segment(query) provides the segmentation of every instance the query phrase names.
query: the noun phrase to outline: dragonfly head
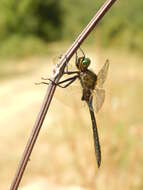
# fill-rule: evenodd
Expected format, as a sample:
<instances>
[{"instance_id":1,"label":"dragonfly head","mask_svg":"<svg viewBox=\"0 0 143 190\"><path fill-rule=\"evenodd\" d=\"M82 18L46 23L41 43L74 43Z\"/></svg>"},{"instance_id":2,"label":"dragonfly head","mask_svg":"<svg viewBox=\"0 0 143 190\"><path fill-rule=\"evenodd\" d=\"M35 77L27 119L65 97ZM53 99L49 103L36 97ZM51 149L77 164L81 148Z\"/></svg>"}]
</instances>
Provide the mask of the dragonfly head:
<instances>
[{"instance_id":1,"label":"dragonfly head","mask_svg":"<svg viewBox=\"0 0 143 190\"><path fill-rule=\"evenodd\" d=\"M79 57L77 60L76 67L77 65L77 67L80 71L84 71L87 70L91 62L91 60L87 57Z\"/></svg>"}]
</instances>

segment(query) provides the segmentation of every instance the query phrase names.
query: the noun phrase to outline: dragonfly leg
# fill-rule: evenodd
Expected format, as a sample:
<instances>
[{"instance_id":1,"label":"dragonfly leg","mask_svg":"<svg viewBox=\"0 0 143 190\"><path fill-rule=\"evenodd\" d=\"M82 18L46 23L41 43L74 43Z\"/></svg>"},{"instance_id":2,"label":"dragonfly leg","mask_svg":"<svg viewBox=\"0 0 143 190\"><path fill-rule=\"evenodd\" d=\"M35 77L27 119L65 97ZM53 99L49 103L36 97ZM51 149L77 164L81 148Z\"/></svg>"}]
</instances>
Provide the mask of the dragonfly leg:
<instances>
[{"instance_id":1,"label":"dragonfly leg","mask_svg":"<svg viewBox=\"0 0 143 190\"><path fill-rule=\"evenodd\" d=\"M79 71L69 71L68 68L68 63L66 55L65 54L66 64L66 72L65 70L63 74L71 75L74 74L79 74Z\"/></svg>"},{"instance_id":2,"label":"dragonfly leg","mask_svg":"<svg viewBox=\"0 0 143 190\"><path fill-rule=\"evenodd\" d=\"M74 77L69 78L69 80L70 78L69 83L65 84L64 86L58 85L58 86L62 88L66 88L67 87L71 84L76 80L78 76L74 76ZM66 81L60 81L64 83ZM61 83L60 82L60 84L61 84Z\"/></svg>"},{"instance_id":3,"label":"dragonfly leg","mask_svg":"<svg viewBox=\"0 0 143 190\"><path fill-rule=\"evenodd\" d=\"M64 74L70 75L74 74L78 74L79 76L79 71L67 71L69 72L64 72Z\"/></svg>"},{"instance_id":4,"label":"dragonfly leg","mask_svg":"<svg viewBox=\"0 0 143 190\"><path fill-rule=\"evenodd\" d=\"M67 71L69 72L65 72L63 73L69 75L78 74L75 76L79 77L79 71ZM51 79L47 78L41 77L42 80L50 80L51 82ZM53 81L52 81L53 83L55 82ZM71 76L71 78L72 78L72 77ZM69 79L70 79L70 78L69 77ZM61 80L61 82L62 82L62 81ZM65 80L65 82L66 82L66 81ZM59 83L60 83L60 82L59 81Z\"/></svg>"},{"instance_id":5,"label":"dragonfly leg","mask_svg":"<svg viewBox=\"0 0 143 190\"><path fill-rule=\"evenodd\" d=\"M85 54L81 47L79 47L79 49L83 55L84 59L85 58ZM77 50L76 52L76 58L75 62L77 63L78 59Z\"/></svg>"},{"instance_id":6,"label":"dragonfly leg","mask_svg":"<svg viewBox=\"0 0 143 190\"><path fill-rule=\"evenodd\" d=\"M45 79L51 81L53 84L59 87L64 88L68 87L69 85L75 81L78 77L78 75L76 75L72 77L64 80L57 83L56 83L50 79ZM44 84L48 85L50 84L46 82L42 82L37 84ZM66 83L63 87L61 84L65 83ZM67 84L67 82L68 82L68 83Z\"/></svg>"},{"instance_id":7,"label":"dragonfly leg","mask_svg":"<svg viewBox=\"0 0 143 190\"><path fill-rule=\"evenodd\" d=\"M79 47L79 49L82 53L85 58L85 54L81 47Z\"/></svg>"},{"instance_id":8,"label":"dragonfly leg","mask_svg":"<svg viewBox=\"0 0 143 190\"><path fill-rule=\"evenodd\" d=\"M77 66L78 60L77 50L75 53L75 62Z\"/></svg>"},{"instance_id":9,"label":"dragonfly leg","mask_svg":"<svg viewBox=\"0 0 143 190\"><path fill-rule=\"evenodd\" d=\"M41 77L42 80L49 80L49 78L47 78Z\"/></svg>"},{"instance_id":10,"label":"dragonfly leg","mask_svg":"<svg viewBox=\"0 0 143 190\"><path fill-rule=\"evenodd\" d=\"M78 65L78 58L79 60L77 52L77 50L75 53L75 64ZM82 59L83 58L85 58L85 54L83 50L82 50L80 46L79 49L83 55Z\"/></svg>"},{"instance_id":11,"label":"dragonfly leg","mask_svg":"<svg viewBox=\"0 0 143 190\"><path fill-rule=\"evenodd\" d=\"M78 77L78 75L76 75L74 76L64 80L57 83L56 85L62 88L66 88L67 87L75 81ZM66 83L64 86L60 85L64 83L65 83ZM69 82L67 83L65 82Z\"/></svg>"},{"instance_id":12,"label":"dragonfly leg","mask_svg":"<svg viewBox=\"0 0 143 190\"><path fill-rule=\"evenodd\" d=\"M65 67L66 71L64 73L65 75L68 71L68 65L67 56L66 55L64 56L66 61L66 66Z\"/></svg>"}]
</instances>

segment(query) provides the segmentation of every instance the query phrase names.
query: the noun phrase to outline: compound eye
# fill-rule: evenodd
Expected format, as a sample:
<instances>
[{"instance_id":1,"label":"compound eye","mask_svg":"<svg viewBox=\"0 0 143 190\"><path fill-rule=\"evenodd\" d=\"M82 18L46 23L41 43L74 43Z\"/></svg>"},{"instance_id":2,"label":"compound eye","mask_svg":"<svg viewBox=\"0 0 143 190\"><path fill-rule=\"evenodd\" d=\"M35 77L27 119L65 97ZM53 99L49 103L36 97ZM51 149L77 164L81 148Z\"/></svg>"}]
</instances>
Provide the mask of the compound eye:
<instances>
[{"instance_id":1,"label":"compound eye","mask_svg":"<svg viewBox=\"0 0 143 190\"><path fill-rule=\"evenodd\" d=\"M90 62L90 59L89 58L85 58L82 62L84 66L89 66Z\"/></svg>"}]
</instances>

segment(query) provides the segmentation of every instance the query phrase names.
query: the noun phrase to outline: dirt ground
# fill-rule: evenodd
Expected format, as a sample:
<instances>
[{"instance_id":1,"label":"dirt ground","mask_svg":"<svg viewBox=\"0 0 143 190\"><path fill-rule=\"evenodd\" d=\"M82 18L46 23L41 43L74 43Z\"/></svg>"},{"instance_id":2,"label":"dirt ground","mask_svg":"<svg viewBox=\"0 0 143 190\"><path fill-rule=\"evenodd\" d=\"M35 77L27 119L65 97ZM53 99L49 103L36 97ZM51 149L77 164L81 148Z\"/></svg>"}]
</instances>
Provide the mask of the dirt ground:
<instances>
[{"instance_id":1,"label":"dirt ground","mask_svg":"<svg viewBox=\"0 0 143 190\"><path fill-rule=\"evenodd\" d=\"M110 71L105 85L106 91L106 99L103 107L97 118L99 129L99 133L102 150L102 166L98 171L94 154L91 124L89 116L86 109L81 108L81 104L74 100L76 93L69 96L70 90L63 94L63 98L66 102L70 101L70 106L68 106L57 98L53 100L37 142L22 181L21 186L37 182L41 178L48 183L72 186L83 187L88 189L113 190L116 188L118 190L143 189L143 174L142 170L143 160L142 142L143 130L142 131L143 123L142 112L143 98L142 100L143 92L142 84L143 82L143 59L139 57L122 53L114 52L105 52L102 55L94 56L92 50L89 55L95 59L97 64L96 69L99 69L107 57L110 61ZM33 83L41 81L41 76L46 76L50 74L52 69L48 64L49 58L28 58L21 61L15 68L11 68L19 75L8 77L0 81L0 148L0 167L1 171L0 176L0 189L8 189L16 171L17 166L20 159L38 113L40 109L47 87L42 85L38 86ZM12 67L10 63L6 67Z\"/></svg>"}]
</instances>

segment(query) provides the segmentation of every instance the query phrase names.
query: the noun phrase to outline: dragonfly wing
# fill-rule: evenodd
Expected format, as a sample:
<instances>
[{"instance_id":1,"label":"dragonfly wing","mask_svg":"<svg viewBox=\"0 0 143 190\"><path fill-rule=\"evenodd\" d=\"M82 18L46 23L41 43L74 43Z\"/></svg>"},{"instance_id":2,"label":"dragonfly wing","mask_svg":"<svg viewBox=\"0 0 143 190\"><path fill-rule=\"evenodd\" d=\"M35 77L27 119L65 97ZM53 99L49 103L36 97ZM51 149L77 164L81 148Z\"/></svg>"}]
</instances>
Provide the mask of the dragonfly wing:
<instances>
[{"instance_id":1,"label":"dragonfly wing","mask_svg":"<svg viewBox=\"0 0 143 190\"><path fill-rule=\"evenodd\" d=\"M64 57L64 54L60 54L55 56L52 58L52 65L56 66L54 65L59 64L60 60ZM66 72L66 69L71 70L69 71L76 70L76 67L74 65L76 64L72 64L71 60L70 62L68 62L66 67L65 70Z\"/></svg>"},{"instance_id":2,"label":"dragonfly wing","mask_svg":"<svg viewBox=\"0 0 143 190\"><path fill-rule=\"evenodd\" d=\"M98 113L98 112L101 108L104 102L105 96L105 90L103 89L95 89L94 92L94 105L96 113Z\"/></svg>"},{"instance_id":3,"label":"dragonfly wing","mask_svg":"<svg viewBox=\"0 0 143 190\"><path fill-rule=\"evenodd\" d=\"M97 76L97 82L96 86L99 88L103 88L103 85L107 77L108 70L109 66L109 60L106 60L105 64L103 66L99 72Z\"/></svg>"},{"instance_id":4,"label":"dragonfly wing","mask_svg":"<svg viewBox=\"0 0 143 190\"><path fill-rule=\"evenodd\" d=\"M60 103L64 104L64 105L69 107L74 108L75 104L76 105L80 108L80 106L82 110L83 106L83 102L81 100L82 93L82 89L79 83L79 81L75 81L74 84L72 84L65 89L58 87L57 88L55 93L55 97L58 101L59 100Z\"/></svg>"}]
</instances>

